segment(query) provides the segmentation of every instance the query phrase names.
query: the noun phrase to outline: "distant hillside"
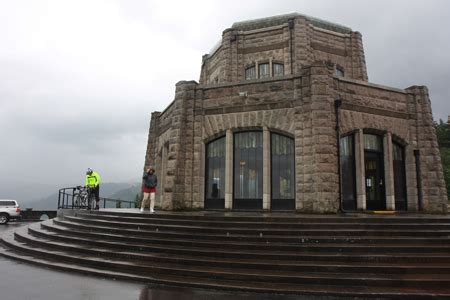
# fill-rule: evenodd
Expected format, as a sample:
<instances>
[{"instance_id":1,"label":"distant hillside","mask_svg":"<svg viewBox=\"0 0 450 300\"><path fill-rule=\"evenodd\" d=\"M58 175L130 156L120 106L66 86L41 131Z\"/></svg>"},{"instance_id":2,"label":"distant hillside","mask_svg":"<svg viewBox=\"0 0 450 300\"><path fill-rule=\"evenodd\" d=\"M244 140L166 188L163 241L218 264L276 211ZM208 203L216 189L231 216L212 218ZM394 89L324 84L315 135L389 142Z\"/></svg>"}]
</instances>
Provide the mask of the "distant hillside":
<instances>
[{"instance_id":1,"label":"distant hillside","mask_svg":"<svg viewBox=\"0 0 450 300\"><path fill-rule=\"evenodd\" d=\"M141 194L140 193L141 188L140 185L135 185L128 188L126 188L116 192L107 198L126 200L127 201L134 201L137 194Z\"/></svg>"},{"instance_id":2,"label":"distant hillside","mask_svg":"<svg viewBox=\"0 0 450 300\"><path fill-rule=\"evenodd\" d=\"M0 199L13 199L18 201L22 207L28 207L33 202L37 201L37 200L52 194L57 193L58 189L61 188L61 185L55 184L43 184L31 183L25 182L20 184L14 183L6 183L0 182Z\"/></svg>"},{"instance_id":3,"label":"distant hillside","mask_svg":"<svg viewBox=\"0 0 450 300\"><path fill-rule=\"evenodd\" d=\"M119 191L118 191L107 198L117 199L126 201L130 201L134 202L136 198L136 195L140 195L141 190L141 186L139 185L134 185L130 187Z\"/></svg>"},{"instance_id":4,"label":"distant hillside","mask_svg":"<svg viewBox=\"0 0 450 300\"><path fill-rule=\"evenodd\" d=\"M134 201L136 193L140 192L139 191L139 185L135 184L125 183L103 183L100 188L100 197L125 200L132 199L131 201ZM22 208L30 208L44 210L53 210L57 209L58 197L58 191L48 196L31 202L20 203ZM136 190L138 191L134 193L134 197L130 195Z\"/></svg>"}]
</instances>

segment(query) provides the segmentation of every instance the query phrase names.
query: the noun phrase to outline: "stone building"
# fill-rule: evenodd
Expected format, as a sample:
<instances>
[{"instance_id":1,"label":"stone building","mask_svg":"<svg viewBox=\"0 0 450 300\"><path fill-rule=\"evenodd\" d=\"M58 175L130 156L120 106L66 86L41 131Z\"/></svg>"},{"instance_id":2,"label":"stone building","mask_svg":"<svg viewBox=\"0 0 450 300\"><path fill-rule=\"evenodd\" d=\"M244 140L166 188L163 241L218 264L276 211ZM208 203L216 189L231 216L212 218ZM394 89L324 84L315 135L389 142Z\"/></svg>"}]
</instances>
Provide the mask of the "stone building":
<instances>
[{"instance_id":1,"label":"stone building","mask_svg":"<svg viewBox=\"0 0 450 300\"><path fill-rule=\"evenodd\" d=\"M223 32L221 41L210 53L203 56L200 81L181 81L176 84L175 99L163 112L152 112L145 165L155 165L159 180L156 205L166 209L209 209L278 211L283 210L321 213L375 210L420 211L444 213L447 209L447 198L427 87L418 85L402 89L372 84L368 80L361 34L346 27L300 14L294 13L235 23Z\"/></svg>"}]
</instances>

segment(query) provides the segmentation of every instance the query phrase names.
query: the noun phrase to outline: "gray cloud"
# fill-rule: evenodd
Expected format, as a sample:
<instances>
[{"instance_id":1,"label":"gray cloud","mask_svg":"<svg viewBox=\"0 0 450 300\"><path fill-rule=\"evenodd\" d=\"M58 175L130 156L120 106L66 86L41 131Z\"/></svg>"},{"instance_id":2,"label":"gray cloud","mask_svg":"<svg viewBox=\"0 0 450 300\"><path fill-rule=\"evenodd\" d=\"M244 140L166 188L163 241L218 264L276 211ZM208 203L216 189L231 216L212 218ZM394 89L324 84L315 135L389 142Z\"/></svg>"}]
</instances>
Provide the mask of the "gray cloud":
<instances>
[{"instance_id":1,"label":"gray cloud","mask_svg":"<svg viewBox=\"0 0 450 300\"><path fill-rule=\"evenodd\" d=\"M435 119L446 118L450 114L449 93L450 38L450 4L446 1L301 1L297 0L261 1L179 1L83 1L3 1L0 5L0 134L2 141L0 152L0 183L46 182L53 173L51 181L63 184L82 181L85 167L97 168L105 181L120 181L139 177L144 162L150 113L156 110L161 111L172 101L176 82L180 80L198 80L202 56L221 38L222 31L238 21L295 11L345 25L362 33L370 82L401 88L416 84L429 86Z\"/></svg>"}]
</instances>

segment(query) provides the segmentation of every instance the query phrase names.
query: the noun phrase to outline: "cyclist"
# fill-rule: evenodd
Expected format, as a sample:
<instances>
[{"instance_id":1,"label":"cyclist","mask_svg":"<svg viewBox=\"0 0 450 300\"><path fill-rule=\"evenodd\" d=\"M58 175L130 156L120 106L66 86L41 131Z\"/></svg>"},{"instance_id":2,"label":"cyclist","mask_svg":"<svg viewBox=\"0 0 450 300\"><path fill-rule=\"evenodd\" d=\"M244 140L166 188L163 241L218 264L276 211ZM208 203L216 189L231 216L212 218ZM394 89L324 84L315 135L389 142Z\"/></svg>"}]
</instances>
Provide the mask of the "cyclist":
<instances>
[{"instance_id":1,"label":"cyclist","mask_svg":"<svg viewBox=\"0 0 450 300\"><path fill-rule=\"evenodd\" d=\"M95 208L97 211L99 208L99 194L100 184L101 182L99 174L96 172L94 172L92 168L88 168L86 174L86 186L88 189L89 197L88 206L90 209L90 199L92 199L92 196L95 196L96 205Z\"/></svg>"}]
</instances>

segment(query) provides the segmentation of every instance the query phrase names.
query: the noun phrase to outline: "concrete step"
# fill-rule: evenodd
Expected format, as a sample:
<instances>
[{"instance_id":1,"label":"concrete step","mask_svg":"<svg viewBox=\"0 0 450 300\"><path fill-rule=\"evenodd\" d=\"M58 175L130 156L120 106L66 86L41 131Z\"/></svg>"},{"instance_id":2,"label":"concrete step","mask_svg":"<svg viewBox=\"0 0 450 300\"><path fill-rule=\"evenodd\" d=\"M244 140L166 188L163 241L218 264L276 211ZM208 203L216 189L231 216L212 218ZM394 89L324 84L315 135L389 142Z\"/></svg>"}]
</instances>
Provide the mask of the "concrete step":
<instances>
[{"instance_id":1,"label":"concrete step","mask_svg":"<svg viewBox=\"0 0 450 300\"><path fill-rule=\"evenodd\" d=\"M32 256L10 251L10 250L0 247L0 255L12 259L23 262L57 270L69 272L74 272L99 277L106 277L123 280L132 281L137 281L146 283L188 287L217 289L246 292L285 294L307 295L329 297L366 298L413 299L444 299L450 295L450 291L447 287L435 288L388 287L372 287L348 286L344 287L340 286L307 285L271 284L270 285L250 282L226 281L210 278L203 279L201 283L194 281L187 277L180 277L161 275L157 277L151 276L143 276L125 273L112 270L108 271L102 270L59 262L52 262Z\"/></svg>"},{"instance_id":2,"label":"concrete step","mask_svg":"<svg viewBox=\"0 0 450 300\"><path fill-rule=\"evenodd\" d=\"M179 219L169 215L165 215L147 214L135 214L132 216L122 216L113 214L93 212L93 213L83 211L77 213L76 216L86 219L105 220L115 222L154 224L209 227L244 228L252 229L261 228L286 229L293 229L314 227L315 228L326 228L339 226L343 229L347 228L356 229L361 227L366 228L375 228L381 226L388 228L405 227L414 229L414 227L421 226L436 229L440 229L444 228L450 230L450 223L448 219L442 220L439 222L434 218L432 222L424 223L423 219L417 218L399 219L374 218L370 219L369 223L367 219L347 218L303 218L305 219L298 218L280 221L278 220L267 221L255 220L235 220L235 218L221 218L217 220L189 219ZM396 219L396 223L391 221Z\"/></svg>"},{"instance_id":3,"label":"concrete step","mask_svg":"<svg viewBox=\"0 0 450 300\"><path fill-rule=\"evenodd\" d=\"M64 238L71 238L69 236L82 237L94 243L99 240L106 240L119 241L133 246L141 251L160 252L164 251L176 254L180 252L192 255L203 256L236 257L246 255L250 257L257 256L258 259L272 259L275 255L280 260L297 260L304 256L310 259L313 254L322 255L334 255L339 254L338 258L345 258L341 255L348 254L348 256L363 257L366 262L369 256L378 261L386 260L389 255L407 261L416 261L424 259L428 259L428 261L435 261L444 262L448 261L449 254L443 246L435 245L425 247L416 245L410 245L404 246L392 245L375 248L371 245L345 243L341 244L334 243L330 244L298 244L268 243L264 241L259 243L242 241L203 241L189 240L185 237L182 239L172 239L163 235L157 238L152 237L153 233L149 232L145 237L135 237L130 234L117 235L93 233L71 229L70 231L64 229L64 227L44 223L42 226L46 229L58 232L58 236L64 236ZM428 248L429 255L425 257L425 252ZM402 253L399 251L403 249L407 249Z\"/></svg>"},{"instance_id":4,"label":"concrete step","mask_svg":"<svg viewBox=\"0 0 450 300\"><path fill-rule=\"evenodd\" d=\"M311 235L318 235L338 233L340 235L368 235L407 236L446 236L450 235L450 230L442 230L428 227L410 228L404 227L400 229L392 229L387 227L381 226L370 228L337 228L334 226L323 228L317 228L312 226L309 228L287 229L282 229L262 228L258 229L215 227L187 226L181 226L161 224L133 223L92 219L88 219L77 217L68 216L63 219L76 223L105 227L137 230L152 231L178 232L188 234L188 233L203 234L237 235L242 236L248 235L259 236L286 236Z\"/></svg>"},{"instance_id":5,"label":"concrete step","mask_svg":"<svg viewBox=\"0 0 450 300\"><path fill-rule=\"evenodd\" d=\"M82 255L72 252L43 249L38 247L27 247L28 243L24 244L22 238L16 240L9 238L3 240L8 246L26 254L48 259L54 261L61 261L67 263L75 263L85 267L96 267L100 269L111 270L115 270L120 272L137 274L142 276L149 275L157 276L158 274L162 274L174 276L187 276L191 278L197 277L200 282L203 278L213 278L223 280L235 280L245 282L264 282L274 284L280 283L287 284L354 285L387 287L394 286L408 286L433 288L438 288L442 286L447 286L450 282L450 274L378 274L362 273L340 274L333 273L273 271L269 272L244 269L209 267L197 267L193 268L180 266L179 264L169 264L141 262L130 262L119 260L113 260L96 256ZM15 232L15 237L23 237L26 233L19 230Z\"/></svg>"},{"instance_id":6,"label":"concrete step","mask_svg":"<svg viewBox=\"0 0 450 300\"><path fill-rule=\"evenodd\" d=\"M450 265L443 265L442 263L418 262L407 263L403 262L395 262L387 263L373 262L335 261L333 255L327 257L327 259L319 262L308 260L304 261L298 260L294 256L291 261L285 260L260 260L252 258L220 258L201 256L191 256L184 254L177 255L157 252L155 253L151 252L133 251L133 249L141 249L141 245L135 245L127 243L120 243L95 239L94 244L90 239L61 235L55 235L38 229L29 227L29 234L32 236L21 236L19 239L29 244L46 249L56 249L64 251L78 252L95 256L117 258L122 260L163 262L168 263L174 263L192 266L210 266L274 271L273 270L312 272L328 272L355 273L362 272L366 273L415 274L450 274Z\"/></svg>"},{"instance_id":7,"label":"concrete step","mask_svg":"<svg viewBox=\"0 0 450 300\"><path fill-rule=\"evenodd\" d=\"M32 225L3 236L4 249L0 250L0 254L16 259L57 268L122 279L166 284L208 288L309 295L359 297L383 297L407 299L424 299L436 297L450 297L450 218L431 216L372 217L366 216L304 216L293 214L272 214L268 215L215 213L206 212L141 214L126 209L124 214L112 211L89 212L80 210L73 215Z\"/></svg>"},{"instance_id":8,"label":"concrete step","mask_svg":"<svg viewBox=\"0 0 450 300\"><path fill-rule=\"evenodd\" d=\"M183 220L193 220L203 222L249 222L272 223L300 223L304 222L309 223L337 223L341 222L348 223L421 223L425 224L436 223L449 223L449 218L444 215L425 215L403 214L393 216L389 215L380 215L356 213L352 214L330 215L315 215L284 213L253 213L219 212L203 211L184 213L186 212L177 212L157 211L157 213L149 214L147 210L143 213L139 213L139 209L128 209L119 211L109 210L92 211L80 210L75 213L79 215L112 216L139 218Z\"/></svg>"},{"instance_id":9,"label":"concrete step","mask_svg":"<svg viewBox=\"0 0 450 300\"><path fill-rule=\"evenodd\" d=\"M338 235L330 236L310 236L306 235L288 236L274 236L266 235L261 237L260 235L226 235L225 238L223 234L215 235L214 234L206 235L191 234L163 231L144 231L140 230L138 235L135 230L126 229L120 230L120 229L112 231L107 227L96 226L58 220L54 218L54 223L57 224L54 230L60 232L64 232L69 228L74 232L82 231L84 235L94 230L103 236L112 236L117 235L121 238L127 239L128 238L138 239L140 237L146 237L146 241L150 241L147 237L153 237L152 242L160 238L177 243L181 240L186 240L190 243L197 241L202 244L211 243L217 243L217 241L227 244L234 241L243 241L269 244L273 246L277 245L286 246L304 244L333 243L358 244L360 243L367 244L392 244L390 245L409 244L421 245L434 244L445 245L450 244L450 240L446 237L400 237L370 236L342 236ZM50 226L44 223L43 226Z\"/></svg>"}]
</instances>

